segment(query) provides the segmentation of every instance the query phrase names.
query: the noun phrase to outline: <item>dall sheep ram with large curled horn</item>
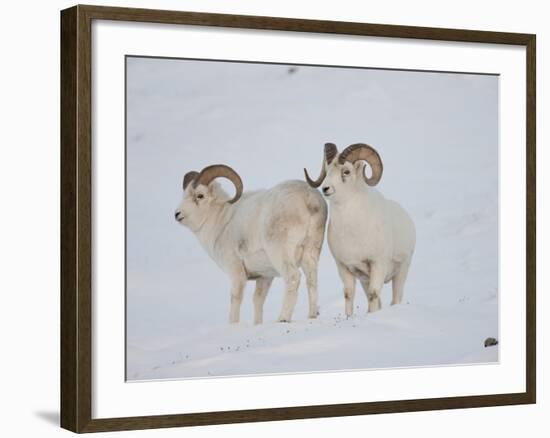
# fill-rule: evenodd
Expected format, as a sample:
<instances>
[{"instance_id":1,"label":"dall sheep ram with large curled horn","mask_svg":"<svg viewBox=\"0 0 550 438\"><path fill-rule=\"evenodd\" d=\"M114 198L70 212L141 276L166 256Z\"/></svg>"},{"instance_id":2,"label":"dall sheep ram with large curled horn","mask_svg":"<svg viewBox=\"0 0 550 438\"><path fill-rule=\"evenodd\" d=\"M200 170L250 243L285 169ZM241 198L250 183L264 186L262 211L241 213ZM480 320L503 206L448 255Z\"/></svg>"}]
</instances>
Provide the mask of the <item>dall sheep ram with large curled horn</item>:
<instances>
[{"instance_id":1,"label":"dall sheep ram with large curled horn","mask_svg":"<svg viewBox=\"0 0 550 438\"><path fill-rule=\"evenodd\" d=\"M309 296L309 318L316 318L318 310L317 277L318 261L323 241L327 216L327 205L322 196L302 181L286 181L270 189L243 193L243 184L241 178L231 167L224 165L211 165L198 172L188 172L183 179L183 198L175 213L175 219L194 233L207 253L231 278L230 324L240 320L240 307L247 280L256 280L254 296L255 324L263 322L263 305L269 288L274 277L282 277L285 283L285 294L279 321L290 322L295 307L300 279L300 269L304 272ZM235 196L231 199L215 179L223 176L233 183L236 189Z\"/></svg>"},{"instance_id":2,"label":"dall sheep ram with large curled horn","mask_svg":"<svg viewBox=\"0 0 550 438\"><path fill-rule=\"evenodd\" d=\"M381 179L383 171L382 161L377 151L369 145L360 143L351 145L338 154L337 146L329 142L325 146L321 174L316 180L312 180L304 168L306 180L312 188L316 188L322 185L322 192L329 201L330 218L328 229L328 242L344 286L345 310L347 316L352 316L356 279L359 280L367 296L369 313L381 309L381 292L384 283L392 281L392 304L398 304L402 301L404 285L415 248L416 234L414 223L405 210L396 202L386 199L380 192L373 188ZM372 172L370 178L365 175L365 161L369 164Z\"/></svg>"}]
</instances>

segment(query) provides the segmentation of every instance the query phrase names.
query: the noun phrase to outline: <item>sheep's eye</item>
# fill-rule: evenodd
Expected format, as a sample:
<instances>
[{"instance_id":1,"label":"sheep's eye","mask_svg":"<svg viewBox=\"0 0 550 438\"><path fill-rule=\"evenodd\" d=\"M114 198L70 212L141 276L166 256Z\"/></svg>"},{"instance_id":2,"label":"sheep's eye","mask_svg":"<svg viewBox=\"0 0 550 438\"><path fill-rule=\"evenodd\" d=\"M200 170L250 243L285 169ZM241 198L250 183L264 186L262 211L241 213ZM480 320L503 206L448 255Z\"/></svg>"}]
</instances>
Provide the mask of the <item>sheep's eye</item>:
<instances>
[{"instance_id":1,"label":"sheep's eye","mask_svg":"<svg viewBox=\"0 0 550 438\"><path fill-rule=\"evenodd\" d=\"M343 175L350 175L351 171L350 173L350 170L346 169L343 171Z\"/></svg>"},{"instance_id":2,"label":"sheep's eye","mask_svg":"<svg viewBox=\"0 0 550 438\"><path fill-rule=\"evenodd\" d=\"M204 195L202 194L198 194L197 197L197 199L203 199L204 197Z\"/></svg>"}]
</instances>

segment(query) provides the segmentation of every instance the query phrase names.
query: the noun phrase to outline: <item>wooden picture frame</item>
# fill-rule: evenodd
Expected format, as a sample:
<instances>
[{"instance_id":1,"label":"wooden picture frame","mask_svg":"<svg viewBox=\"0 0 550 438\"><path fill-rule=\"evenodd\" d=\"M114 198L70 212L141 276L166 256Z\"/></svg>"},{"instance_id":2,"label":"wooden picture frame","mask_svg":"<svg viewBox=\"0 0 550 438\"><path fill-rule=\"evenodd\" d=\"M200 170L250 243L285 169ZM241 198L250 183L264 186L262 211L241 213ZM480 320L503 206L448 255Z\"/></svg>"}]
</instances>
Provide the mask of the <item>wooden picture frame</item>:
<instances>
[{"instance_id":1,"label":"wooden picture frame","mask_svg":"<svg viewBox=\"0 0 550 438\"><path fill-rule=\"evenodd\" d=\"M79 6L61 11L61 427L76 432L91 432L311 418L344 416L536 403L536 242L536 205L535 98L536 82L535 77L536 35L525 34L373 24L267 17L88 6ZM518 393L310 406L116 418L92 419L92 211L92 158L91 154L92 106L91 73L92 65L92 20L107 20L285 31L483 43L525 46L526 50L526 133L525 144L527 160L526 224L526 392Z\"/></svg>"}]
</instances>

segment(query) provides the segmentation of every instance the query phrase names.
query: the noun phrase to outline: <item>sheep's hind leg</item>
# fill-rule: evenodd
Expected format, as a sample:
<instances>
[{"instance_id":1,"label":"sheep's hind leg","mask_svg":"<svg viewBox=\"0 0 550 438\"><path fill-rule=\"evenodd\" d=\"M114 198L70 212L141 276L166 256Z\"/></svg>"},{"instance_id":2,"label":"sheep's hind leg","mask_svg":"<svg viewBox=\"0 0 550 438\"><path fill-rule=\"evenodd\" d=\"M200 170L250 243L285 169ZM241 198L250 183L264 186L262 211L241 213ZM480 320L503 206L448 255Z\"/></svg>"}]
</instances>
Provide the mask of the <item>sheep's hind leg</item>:
<instances>
[{"instance_id":1,"label":"sheep's hind leg","mask_svg":"<svg viewBox=\"0 0 550 438\"><path fill-rule=\"evenodd\" d=\"M301 262L301 267L305 275L307 285L309 301L309 310L308 314L309 318L315 318L319 315L318 296L318 265L321 249L323 244L327 214L326 206L323 200L316 197L314 199L310 199L308 205L308 211L311 215L310 221L304 244L303 256Z\"/></svg>"},{"instance_id":2,"label":"sheep's hind leg","mask_svg":"<svg viewBox=\"0 0 550 438\"><path fill-rule=\"evenodd\" d=\"M287 264L284 268L284 272L281 272L285 282L285 296L284 296L282 309L278 321L281 322L290 322L296 304L300 279L300 272L297 267Z\"/></svg>"},{"instance_id":3,"label":"sheep's hind leg","mask_svg":"<svg viewBox=\"0 0 550 438\"><path fill-rule=\"evenodd\" d=\"M256 282L256 286L253 299L255 312L254 323L257 324L261 324L263 321L263 308L267 294L273 280L273 277L260 277Z\"/></svg>"},{"instance_id":4,"label":"sheep's hind leg","mask_svg":"<svg viewBox=\"0 0 550 438\"><path fill-rule=\"evenodd\" d=\"M309 309L308 318L316 318L318 315L318 280L317 276L318 264L318 254L312 253L312 250L306 251L303 256L301 267L305 275L308 292L309 304Z\"/></svg>"},{"instance_id":5,"label":"sheep's hind leg","mask_svg":"<svg viewBox=\"0 0 550 438\"><path fill-rule=\"evenodd\" d=\"M402 300L403 296L404 286L407 276L409 267L409 263L403 263L399 268L398 272L394 277L392 281L392 300L391 305L400 304Z\"/></svg>"},{"instance_id":6,"label":"sheep's hind leg","mask_svg":"<svg viewBox=\"0 0 550 438\"><path fill-rule=\"evenodd\" d=\"M341 263L337 262L338 271L344 286L345 309L345 313L347 317L351 317L353 314L353 308L355 293L356 280L354 275Z\"/></svg>"}]
</instances>

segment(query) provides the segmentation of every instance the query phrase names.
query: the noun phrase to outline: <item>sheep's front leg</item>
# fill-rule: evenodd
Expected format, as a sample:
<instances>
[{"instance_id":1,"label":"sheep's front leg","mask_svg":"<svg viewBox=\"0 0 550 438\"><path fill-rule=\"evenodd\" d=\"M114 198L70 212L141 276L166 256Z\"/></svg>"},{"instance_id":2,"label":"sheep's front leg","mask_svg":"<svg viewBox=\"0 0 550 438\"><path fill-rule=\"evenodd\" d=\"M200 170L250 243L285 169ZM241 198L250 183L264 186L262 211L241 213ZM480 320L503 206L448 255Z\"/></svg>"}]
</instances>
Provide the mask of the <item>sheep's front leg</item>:
<instances>
[{"instance_id":1,"label":"sheep's front leg","mask_svg":"<svg viewBox=\"0 0 550 438\"><path fill-rule=\"evenodd\" d=\"M246 283L246 276L238 274L235 274L232 280L231 291L231 295L230 314L229 319L230 323L238 323L240 318L240 307L242 302L244 290Z\"/></svg>"},{"instance_id":2,"label":"sheep's front leg","mask_svg":"<svg viewBox=\"0 0 550 438\"><path fill-rule=\"evenodd\" d=\"M405 281L407 277L409 267L409 263L402 263L397 273L394 277L392 281L392 300L391 305L400 304L402 300Z\"/></svg>"},{"instance_id":3,"label":"sheep's front leg","mask_svg":"<svg viewBox=\"0 0 550 438\"><path fill-rule=\"evenodd\" d=\"M384 282L385 272L384 266L380 263L372 263L368 285L366 291L368 302L368 313L377 311L381 309L381 299L380 297Z\"/></svg>"},{"instance_id":4,"label":"sheep's front leg","mask_svg":"<svg viewBox=\"0 0 550 438\"><path fill-rule=\"evenodd\" d=\"M353 309L355 293L356 279L354 275L344 265L339 262L337 262L338 271L344 286L345 312L347 317L351 317L353 314Z\"/></svg>"},{"instance_id":5,"label":"sheep's front leg","mask_svg":"<svg viewBox=\"0 0 550 438\"><path fill-rule=\"evenodd\" d=\"M297 267L289 265L286 265L283 274L286 288L285 293L282 310L278 320L280 322L290 322L296 304L300 279L300 273Z\"/></svg>"},{"instance_id":6,"label":"sheep's front leg","mask_svg":"<svg viewBox=\"0 0 550 438\"><path fill-rule=\"evenodd\" d=\"M263 321L263 308L267 294L273 280L273 277L261 277L256 282L256 286L253 299L254 305L255 313L254 324L261 324Z\"/></svg>"}]
</instances>

